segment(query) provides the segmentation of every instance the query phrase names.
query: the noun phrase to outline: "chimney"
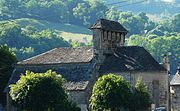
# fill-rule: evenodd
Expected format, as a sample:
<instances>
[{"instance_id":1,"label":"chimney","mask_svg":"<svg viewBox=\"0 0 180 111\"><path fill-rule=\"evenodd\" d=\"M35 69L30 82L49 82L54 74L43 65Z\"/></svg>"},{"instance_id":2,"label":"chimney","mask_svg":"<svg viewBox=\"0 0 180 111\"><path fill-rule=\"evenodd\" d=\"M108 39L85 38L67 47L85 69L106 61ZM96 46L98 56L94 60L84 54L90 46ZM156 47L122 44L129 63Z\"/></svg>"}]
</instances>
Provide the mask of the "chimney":
<instances>
[{"instance_id":1,"label":"chimney","mask_svg":"<svg viewBox=\"0 0 180 111\"><path fill-rule=\"evenodd\" d=\"M163 60L163 64L166 70L169 71L170 71L170 65L169 58L167 54L165 54Z\"/></svg>"}]
</instances>

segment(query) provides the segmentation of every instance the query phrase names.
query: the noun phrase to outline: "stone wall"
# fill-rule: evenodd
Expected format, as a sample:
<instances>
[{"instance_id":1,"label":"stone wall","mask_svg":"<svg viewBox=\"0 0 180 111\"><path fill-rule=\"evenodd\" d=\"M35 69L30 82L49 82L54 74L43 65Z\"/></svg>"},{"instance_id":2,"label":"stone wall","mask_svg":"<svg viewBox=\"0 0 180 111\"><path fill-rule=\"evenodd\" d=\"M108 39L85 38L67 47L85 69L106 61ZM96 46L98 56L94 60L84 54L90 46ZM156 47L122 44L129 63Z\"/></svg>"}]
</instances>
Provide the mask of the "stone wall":
<instances>
[{"instance_id":1,"label":"stone wall","mask_svg":"<svg viewBox=\"0 0 180 111\"><path fill-rule=\"evenodd\" d=\"M4 109L2 105L0 103L0 111L4 111Z\"/></svg>"},{"instance_id":2,"label":"stone wall","mask_svg":"<svg viewBox=\"0 0 180 111\"><path fill-rule=\"evenodd\" d=\"M86 104L86 103L85 99L86 101L85 96L85 91L68 91L68 95L69 99L73 101L74 102L76 102L76 104Z\"/></svg>"},{"instance_id":3,"label":"stone wall","mask_svg":"<svg viewBox=\"0 0 180 111\"><path fill-rule=\"evenodd\" d=\"M111 31L108 31L100 29L94 29L93 32L93 36L94 50L95 54L108 53L113 53L113 50L118 47L123 46L124 46L125 40L125 34L123 33Z\"/></svg>"},{"instance_id":4,"label":"stone wall","mask_svg":"<svg viewBox=\"0 0 180 111\"><path fill-rule=\"evenodd\" d=\"M156 105L156 107L163 106L165 106L168 110L169 106L169 87L168 83L169 83L168 79L168 75L165 71L163 72L151 72L132 71L130 72L115 73L122 76L127 80L130 81L134 86L135 84L135 83L138 78L142 78L143 82L147 85L150 92L151 92L151 96L153 101Z\"/></svg>"},{"instance_id":5,"label":"stone wall","mask_svg":"<svg viewBox=\"0 0 180 111\"><path fill-rule=\"evenodd\" d=\"M81 111L87 111L88 106L86 102L86 92L84 91L68 91L68 95L69 99L76 103L79 108L81 108Z\"/></svg>"},{"instance_id":6,"label":"stone wall","mask_svg":"<svg viewBox=\"0 0 180 111\"><path fill-rule=\"evenodd\" d=\"M173 91L173 93L171 93L171 107L172 111L180 111L180 85L176 85L178 86L171 86L171 91Z\"/></svg>"}]
</instances>

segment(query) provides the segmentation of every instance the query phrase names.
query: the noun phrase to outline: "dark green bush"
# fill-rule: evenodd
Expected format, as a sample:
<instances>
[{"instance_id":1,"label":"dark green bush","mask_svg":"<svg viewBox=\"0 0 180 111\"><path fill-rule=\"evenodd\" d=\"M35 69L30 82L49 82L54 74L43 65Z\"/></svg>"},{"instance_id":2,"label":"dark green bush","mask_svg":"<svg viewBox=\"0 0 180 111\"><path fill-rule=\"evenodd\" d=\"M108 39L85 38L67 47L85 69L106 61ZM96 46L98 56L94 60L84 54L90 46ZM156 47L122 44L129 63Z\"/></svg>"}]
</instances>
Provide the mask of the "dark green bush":
<instances>
[{"instance_id":1,"label":"dark green bush","mask_svg":"<svg viewBox=\"0 0 180 111\"><path fill-rule=\"evenodd\" d=\"M12 84L10 87L10 96L11 96L15 106L21 111L66 111L70 108L75 111L78 111L79 108L78 108L68 100L68 97L63 87L62 87L64 80L61 75L57 75L56 72L52 72L51 70L48 71L44 73L35 73L28 71L27 70L26 75L22 75L20 79L16 84Z\"/></svg>"}]
</instances>

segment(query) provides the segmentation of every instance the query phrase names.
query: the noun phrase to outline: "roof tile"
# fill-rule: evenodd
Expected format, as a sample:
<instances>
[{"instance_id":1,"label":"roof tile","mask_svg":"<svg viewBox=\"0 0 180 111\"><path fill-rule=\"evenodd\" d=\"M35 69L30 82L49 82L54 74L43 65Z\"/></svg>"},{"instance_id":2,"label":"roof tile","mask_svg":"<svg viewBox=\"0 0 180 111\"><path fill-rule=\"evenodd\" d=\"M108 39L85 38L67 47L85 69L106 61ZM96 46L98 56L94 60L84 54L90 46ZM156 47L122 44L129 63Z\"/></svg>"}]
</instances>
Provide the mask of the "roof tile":
<instances>
[{"instance_id":1,"label":"roof tile","mask_svg":"<svg viewBox=\"0 0 180 111\"><path fill-rule=\"evenodd\" d=\"M82 47L78 48L56 48L41 54L25 60L18 62L17 64L21 65L24 64L51 64L68 63L72 63L87 62L91 61L93 57L93 49L90 47Z\"/></svg>"},{"instance_id":2,"label":"roof tile","mask_svg":"<svg viewBox=\"0 0 180 111\"><path fill-rule=\"evenodd\" d=\"M139 70L152 71L163 71L166 69L158 63L143 47L135 46L126 46L124 47L120 47L116 49L114 54L108 55L106 55L106 58L104 62L100 68L100 72L103 73L124 72L122 71L135 71Z\"/></svg>"}]
</instances>

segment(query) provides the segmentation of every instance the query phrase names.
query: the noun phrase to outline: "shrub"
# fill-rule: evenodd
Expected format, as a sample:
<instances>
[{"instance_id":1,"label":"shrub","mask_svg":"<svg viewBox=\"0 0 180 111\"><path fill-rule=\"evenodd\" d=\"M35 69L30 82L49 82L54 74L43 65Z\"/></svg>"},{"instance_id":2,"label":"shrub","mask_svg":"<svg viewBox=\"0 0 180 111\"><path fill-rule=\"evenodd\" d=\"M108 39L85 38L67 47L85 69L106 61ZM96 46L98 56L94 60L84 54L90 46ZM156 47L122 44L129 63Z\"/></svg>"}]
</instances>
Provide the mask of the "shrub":
<instances>
[{"instance_id":1,"label":"shrub","mask_svg":"<svg viewBox=\"0 0 180 111\"><path fill-rule=\"evenodd\" d=\"M90 103L92 110L98 111L102 111L106 110L115 111L123 109L128 109L130 101L131 96L132 94L131 90L131 86L129 82L123 79L123 77L111 74L110 74L102 76L98 79L93 88L93 92L91 97L90 99Z\"/></svg>"},{"instance_id":2,"label":"shrub","mask_svg":"<svg viewBox=\"0 0 180 111\"><path fill-rule=\"evenodd\" d=\"M69 108L71 108L75 111L79 111L77 110L78 108L77 107L68 101L68 97L63 87L62 86L65 80L63 79L61 75L57 75L56 72L53 72L50 70L44 73L35 73L28 71L26 71L26 75L22 75L20 79L16 84L12 84L10 87L10 95L15 105L18 109L18 110L33 111L55 111L59 110L64 111L68 111Z\"/></svg>"},{"instance_id":3,"label":"shrub","mask_svg":"<svg viewBox=\"0 0 180 111\"><path fill-rule=\"evenodd\" d=\"M95 111L137 111L147 110L150 105L151 101L150 99L150 95L146 85L143 84L142 80L137 80L136 84L134 87L126 80L124 80L122 76L120 76L112 74L108 74L101 77L97 80L93 88L92 95L90 99L90 105L92 110Z\"/></svg>"}]
</instances>

